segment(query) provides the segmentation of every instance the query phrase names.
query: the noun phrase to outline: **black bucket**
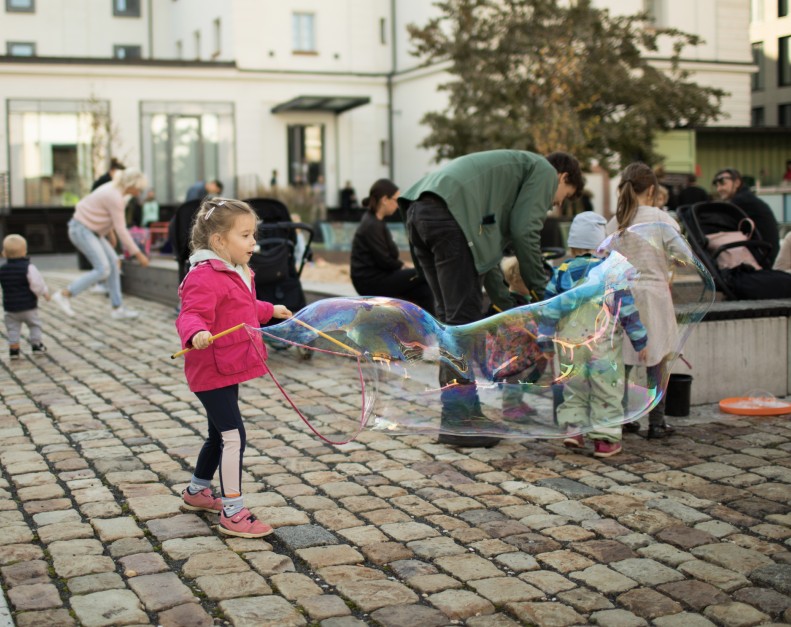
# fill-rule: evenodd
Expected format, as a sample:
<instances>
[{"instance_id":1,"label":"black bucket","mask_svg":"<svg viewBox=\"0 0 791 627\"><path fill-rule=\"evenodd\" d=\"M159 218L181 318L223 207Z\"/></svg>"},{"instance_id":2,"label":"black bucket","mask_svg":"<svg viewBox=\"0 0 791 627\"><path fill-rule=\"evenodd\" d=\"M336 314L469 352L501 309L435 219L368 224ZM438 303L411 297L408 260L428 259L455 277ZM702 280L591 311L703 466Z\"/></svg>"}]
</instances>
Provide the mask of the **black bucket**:
<instances>
[{"instance_id":1,"label":"black bucket","mask_svg":"<svg viewBox=\"0 0 791 627\"><path fill-rule=\"evenodd\" d=\"M669 380L666 393L665 406L665 413L667 416L684 417L689 415L691 399L691 388L693 376L685 374L671 374Z\"/></svg>"}]
</instances>

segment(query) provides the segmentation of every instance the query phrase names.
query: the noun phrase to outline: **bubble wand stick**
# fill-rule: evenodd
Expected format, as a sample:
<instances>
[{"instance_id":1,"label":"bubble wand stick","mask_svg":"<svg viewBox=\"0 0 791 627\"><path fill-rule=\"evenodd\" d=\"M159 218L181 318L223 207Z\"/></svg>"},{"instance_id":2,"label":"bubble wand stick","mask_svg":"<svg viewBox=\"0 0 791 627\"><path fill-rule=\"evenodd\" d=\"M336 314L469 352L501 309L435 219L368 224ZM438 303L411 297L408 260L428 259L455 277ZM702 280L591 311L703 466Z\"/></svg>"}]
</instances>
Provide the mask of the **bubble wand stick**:
<instances>
[{"instance_id":1,"label":"bubble wand stick","mask_svg":"<svg viewBox=\"0 0 791 627\"><path fill-rule=\"evenodd\" d=\"M362 353L343 343L329 335L313 327L307 323L297 318L292 318L293 321L333 343L349 351L353 354L359 357Z\"/></svg>"},{"instance_id":2,"label":"bubble wand stick","mask_svg":"<svg viewBox=\"0 0 791 627\"><path fill-rule=\"evenodd\" d=\"M209 342L210 344L219 338L229 334L245 326L245 322L235 326L210 337ZM191 346L190 348L186 348L171 355L171 359L175 359L189 352L194 349Z\"/></svg>"}]
</instances>

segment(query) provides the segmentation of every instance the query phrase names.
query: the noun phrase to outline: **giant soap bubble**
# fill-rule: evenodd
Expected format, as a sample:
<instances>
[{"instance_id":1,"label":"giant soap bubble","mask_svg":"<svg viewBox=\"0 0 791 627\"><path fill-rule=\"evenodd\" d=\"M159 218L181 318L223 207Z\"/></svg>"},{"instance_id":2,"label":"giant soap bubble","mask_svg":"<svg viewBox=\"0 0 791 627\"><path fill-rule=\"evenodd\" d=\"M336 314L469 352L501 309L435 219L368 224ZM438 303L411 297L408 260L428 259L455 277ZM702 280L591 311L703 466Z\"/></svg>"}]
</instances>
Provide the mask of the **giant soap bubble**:
<instances>
[{"instance_id":1,"label":"giant soap bubble","mask_svg":"<svg viewBox=\"0 0 791 627\"><path fill-rule=\"evenodd\" d=\"M470 324L446 327L416 305L396 299L379 297L335 298L316 302L280 324L257 330L270 345L300 347L313 353L313 359L299 366L315 374L292 387L282 384L291 401L317 434L339 443L354 437L361 427L398 434L492 435L502 438L554 438L573 433L605 433L645 414L659 402L666 388L669 373L695 323L701 320L714 298L713 280L676 230L658 223L636 225L607 239L598 253L606 257L577 287L546 301L515 308ZM624 321L624 310L633 299L648 334L648 349L639 353L632 348L622 322L634 328L634 315ZM331 380L334 393L342 392L348 410L335 413L317 410L316 398ZM309 381L323 381L315 387Z\"/></svg>"}]
</instances>

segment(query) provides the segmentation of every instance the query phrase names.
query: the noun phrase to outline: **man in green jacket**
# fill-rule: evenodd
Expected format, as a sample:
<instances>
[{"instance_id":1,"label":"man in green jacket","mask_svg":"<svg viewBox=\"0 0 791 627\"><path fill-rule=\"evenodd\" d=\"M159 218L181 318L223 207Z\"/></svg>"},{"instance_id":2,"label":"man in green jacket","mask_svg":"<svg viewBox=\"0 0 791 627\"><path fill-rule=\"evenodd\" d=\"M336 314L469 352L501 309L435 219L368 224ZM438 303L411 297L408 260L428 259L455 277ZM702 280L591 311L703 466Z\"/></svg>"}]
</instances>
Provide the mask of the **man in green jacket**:
<instances>
[{"instance_id":1,"label":"man in green jacket","mask_svg":"<svg viewBox=\"0 0 791 627\"><path fill-rule=\"evenodd\" d=\"M541 300L547 279L544 273L540 247L540 233L549 208L579 195L585 185L578 161L568 153L555 152L545 157L528 151L496 150L466 155L453 160L404 191L397 202L406 214L407 228L415 262L421 269L434 295L437 318L444 323L457 326L482 319L482 286L486 288L491 301L502 310L516 305L504 281L500 266L506 246L512 248L519 263L520 274L535 300ZM497 443L499 438L462 433L466 430L474 432L475 422L483 417L474 382L465 378L448 363L440 364L440 384L443 389L442 431L439 442L464 446L488 447Z\"/></svg>"}]
</instances>

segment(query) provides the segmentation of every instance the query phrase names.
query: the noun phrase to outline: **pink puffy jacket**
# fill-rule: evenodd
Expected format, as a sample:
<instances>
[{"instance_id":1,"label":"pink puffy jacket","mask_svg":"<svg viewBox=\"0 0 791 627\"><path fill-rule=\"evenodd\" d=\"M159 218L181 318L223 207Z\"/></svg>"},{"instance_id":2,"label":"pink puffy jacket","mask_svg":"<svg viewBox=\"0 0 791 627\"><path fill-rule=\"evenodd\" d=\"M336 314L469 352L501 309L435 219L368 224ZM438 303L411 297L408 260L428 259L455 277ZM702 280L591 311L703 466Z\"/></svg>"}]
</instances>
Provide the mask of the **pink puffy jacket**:
<instances>
[{"instance_id":1,"label":"pink puffy jacket","mask_svg":"<svg viewBox=\"0 0 791 627\"><path fill-rule=\"evenodd\" d=\"M274 305L256 299L254 283L251 276L252 290L248 289L239 275L219 260L211 259L191 268L180 287L181 311L175 323L184 348L191 348L191 339L196 333L206 330L213 335L242 323L257 328L271 319ZM207 349L191 351L185 355L185 374L190 390L196 392L211 390L253 379L268 372L265 361L268 352L259 333L249 333L245 327L216 340Z\"/></svg>"}]
</instances>

